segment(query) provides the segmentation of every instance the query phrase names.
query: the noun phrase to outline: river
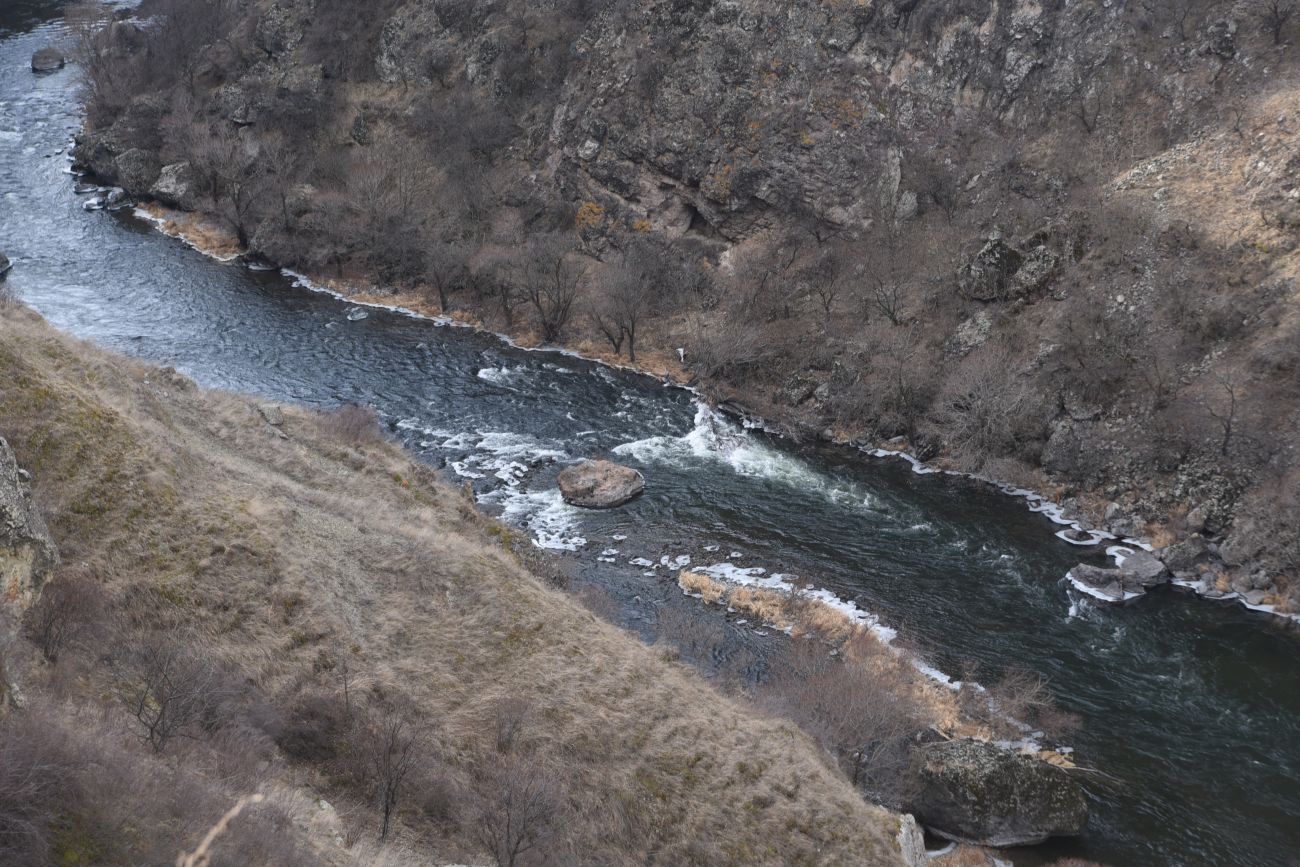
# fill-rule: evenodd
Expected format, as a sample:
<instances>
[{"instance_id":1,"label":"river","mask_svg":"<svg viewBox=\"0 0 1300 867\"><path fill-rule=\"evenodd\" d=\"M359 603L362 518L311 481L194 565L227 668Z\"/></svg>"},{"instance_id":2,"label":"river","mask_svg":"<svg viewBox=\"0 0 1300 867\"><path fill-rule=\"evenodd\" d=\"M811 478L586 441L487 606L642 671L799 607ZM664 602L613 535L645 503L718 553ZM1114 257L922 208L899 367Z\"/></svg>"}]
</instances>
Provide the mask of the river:
<instances>
[{"instance_id":1,"label":"river","mask_svg":"<svg viewBox=\"0 0 1300 867\"><path fill-rule=\"evenodd\" d=\"M128 212L86 212L64 153L80 121L73 69L37 77L26 66L33 50L63 38L54 0L6 0L0 8L0 247L14 262L10 287L61 329L130 355L174 366L203 384L316 406L355 402L372 405L405 445L456 480L471 482L481 503L572 561L575 583L600 585L616 599L621 620L649 637L665 607L698 604L682 597L663 558L780 570L813 580L906 632L938 668L956 676L971 662L987 673L1024 664L1048 676L1058 703L1083 719L1072 741L1081 762L1108 774L1087 782L1094 812L1085 836L1007 854L1019 866L1071 855L1117 865L1295 865L1300 851L1300 641L1265 615L1164 590L1123 608L1101 608L1071 595L1060 579L1083 556L1099 563L1102 555L1055 538L1055 526L1020 501L974 481L914 473L907 464L834 447L794 446L703 411L689 392L557 353L525 351L485 334L371 308L365 318L349 319L350 304L298 286L281 274L216 262L157 232ZM559 501L552 479L566 461L611 453L645 472L646 496L612 513L578 512ZM733 618L726 627L734 635L758 634Z\"/></svg>"}]
</instances>

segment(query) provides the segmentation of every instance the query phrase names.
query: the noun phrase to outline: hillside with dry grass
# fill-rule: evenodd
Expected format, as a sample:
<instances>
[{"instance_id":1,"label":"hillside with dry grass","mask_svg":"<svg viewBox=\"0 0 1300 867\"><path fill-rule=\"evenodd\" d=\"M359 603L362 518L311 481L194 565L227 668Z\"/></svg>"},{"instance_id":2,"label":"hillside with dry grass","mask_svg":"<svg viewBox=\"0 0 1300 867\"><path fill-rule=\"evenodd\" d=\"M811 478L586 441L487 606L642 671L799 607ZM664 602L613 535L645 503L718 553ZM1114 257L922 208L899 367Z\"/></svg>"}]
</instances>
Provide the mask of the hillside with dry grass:
<instances>
[{"instance_id":1,"label":"hillside with dry grass","mask_svg":"<svg viewBox=\"0 0 1300 867\"><path fill-rule=\"evenodd\" d=\"M365 416L262 407L239 395L204 392L176 372L129 361L58 334L25 308L10 305L0 316L0 429L25 469L63 561L26 614L7 606L3 650L12 707L0 721L0 807L7 823L0 839L7 864L171 863L242 796L262 793L215 843L213 864L661 863L666 864L901 864L898 816L865 803L817 746L793 724L764 716L713 689L672 656L611 626L530 571L512 550L518 540L377 432Z\"/></svg>"}]
</instances>

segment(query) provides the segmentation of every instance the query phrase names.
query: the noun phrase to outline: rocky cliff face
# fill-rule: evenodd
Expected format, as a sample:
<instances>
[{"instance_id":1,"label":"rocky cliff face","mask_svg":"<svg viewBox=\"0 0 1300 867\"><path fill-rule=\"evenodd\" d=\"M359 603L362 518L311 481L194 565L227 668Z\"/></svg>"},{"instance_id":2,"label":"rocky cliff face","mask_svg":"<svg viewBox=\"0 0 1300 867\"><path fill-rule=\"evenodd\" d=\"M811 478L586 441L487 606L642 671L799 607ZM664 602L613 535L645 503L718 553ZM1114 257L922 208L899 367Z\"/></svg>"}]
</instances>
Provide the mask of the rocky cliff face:
<instances>
[{"instance_id":1,"label":"rocky cliff face","mask_svg":"<svg viewBox=\"0 0 1300 867\"><path fill-rule=\"evenodd\" d=\"M38 595L43 581L58 562L57 550L41 517L31 500L26 474L18 466L14 455L7 442L0 436L0 585L3 589L4 602L24 608Z\"/></svg>"},{"instance_id":2,"label":"rocky cliff face","mask_svg":"<svg viewBox=\"0 0 1300 867\"><path fill-rule=\"evenodd\" d=\"M250 0L231 11L207 0L148 0L151 31L122 20L105 26L99 48L125 71L94 93L78 153L86 165L135 194L213 213L258 254L314 273L410 290L502 330L535 330L574 344L669 352L721 398L733 398L798 434L873 443L901 436L916 452L1070 498L1073 513L1117 533L1202 538L1215 554L1200 580L1281 600L1300 565L1300 533L1280 520L1297 486L1298 227L1294 175L1300 103L1292 86L1294 23L1271 27L1267 4L892 0L887 2L738 0L381 1L359 10L342 0ZM543 297L527 290L545 246L581 263L582 278Z\"/></svg>"}]
</instances>

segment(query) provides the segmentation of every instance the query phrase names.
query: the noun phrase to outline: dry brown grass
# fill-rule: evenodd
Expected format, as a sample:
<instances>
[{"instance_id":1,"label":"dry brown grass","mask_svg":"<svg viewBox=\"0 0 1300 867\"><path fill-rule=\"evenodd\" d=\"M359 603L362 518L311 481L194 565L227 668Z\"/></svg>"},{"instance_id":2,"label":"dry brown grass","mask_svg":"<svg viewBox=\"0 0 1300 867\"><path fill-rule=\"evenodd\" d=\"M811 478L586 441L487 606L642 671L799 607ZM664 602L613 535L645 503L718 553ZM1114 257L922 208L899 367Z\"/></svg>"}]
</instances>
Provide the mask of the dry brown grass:
<instances>
[{"instance_id":1,"label":"dry brown grass","mask_svg":"<svg viewBox=\"0 0 1300 867\"><path fill-rule=\"evenodd\" d=\"M572 598L544 585L501 543L504 533L395 445L383 441L339 442L306 411L287 407L282 440L261 421L252 402L236 395L202 392L176 374L122 359L59 335L26 310L0 320L0 423L22 464L33 471L35 494L67 561L95 571L133 629L189 628L206 652L236 667L253 689L286 703L305 689L335 687L343 658L368 694L403 695L414 713L437 729L431 757L461 776L497 747L489 721L501 701L523 697L531 709L523 738L570 800L573 816L553 846L564 863L639 864L653 851L661 863L897 864L893 816L864 803L792 724L765 718L716 692L688 669L593 616ZM482 860L481 850L458 824L430 818L412 805L399 815L398 842L428 858ZM354 862L368 843L348 851L324 836L320 863ZM88 699L104 687L93 668L73 691ZM293 791L293 776L277 763L272 775ZM301 816L291 833L311 834Z\"/></svg>"},{"instance_id":2,"label":"dry brown grass","mask_svg":"<svg viewBox=\"0 0 1300 867\"><path fill-rule=\"evenodd\" d=\"M705 603L725 604L766 624L788 632L793 639L812 638L838 648L846 663L862 668L888 683L897 694L918 702L924 708L929 721L941 730L957 736L988 738L992 734L986 726L964 716L954 693L915 671L906 659L845 613L819 600L805 595L785 593L774 589L731 585L700 572L680 570L677 581L683 590L700 596Z\"/></svg>"}]
</instances>

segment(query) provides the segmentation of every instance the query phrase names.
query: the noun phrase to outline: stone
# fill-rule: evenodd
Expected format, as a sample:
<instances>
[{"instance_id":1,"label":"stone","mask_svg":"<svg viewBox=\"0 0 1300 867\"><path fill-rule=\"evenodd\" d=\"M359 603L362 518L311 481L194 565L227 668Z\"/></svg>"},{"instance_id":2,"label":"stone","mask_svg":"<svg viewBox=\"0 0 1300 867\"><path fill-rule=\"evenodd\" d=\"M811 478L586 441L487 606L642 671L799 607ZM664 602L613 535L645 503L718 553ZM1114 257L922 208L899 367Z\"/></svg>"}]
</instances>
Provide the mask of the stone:
<instances>
[{"instance_id":1,"label":"stone","mask_svg":"<svg viewBox=\"0 0 1300 867\"><path fill-rule=\"evenodd\" d=\"M1113 601L1123 601L1124 597L1123 577L1119 569L1105 568L1084 564L1079 564L1070 570L1068 577L1092 590Z\"/></svg>"},{"instance_id":2,"label":"stone","mask_svg":"<svg viewBox=\"0 0 1300 867\"><path fill-rule=\"evenodd\" d=\"M1025 256L1020 266L1011 278L1007 290L1008 296L1017 298L1026 297L1043 293L1060 272L1062 263L1060 257L1044 247L1039 247Z\"/></svg>"},{"instance_id":3,"label":"stone","mask_svg":"<svg viewBox=\"0 0 1300 867\"><path fill-rule=\"evenodd\" d=\"M138 148L132 148L119 155L115 161L116 175L122 187L134 196L147 194L159 178L160 166L156 156Z\"/></svg>"},{"instance_id":4,"label":"stone","mask_svg":"<svg viewBox=\"0 0 1300 867\"><path fill-rule=\"evenodd\" d=\"M919 748L916 754L919 790L908 807L926 827L945 838L968 844L1000 847L1037 844L1052 836L1079 835L1088 820L1088 804L1081 786L1064 769L986 742L966 739L933 744Z\"/></svg>"},{"instance_id":5,"label":"stone","mask_svg":"<svg viewBox=\"0 0 1300 867\"><path fill-rule=\"evenodd\" d=\"M194 210L197 203L197 179L189 163L181 162L165 166L160 169L156 179L147 192L151 197L168 206L185 210Z\"/></svg>"},{"instance_id":6,"label":"stone","mask_svg":"<svg viewBox=\"0 0 1300 867\"><path fill-rule=\"evenodd\" d=\"M281 408L274 404L263 404L258 406L258 412L266 423L273 427L279 427L283 425L285 421L285 417Z\"/></svg>"},{"instance_id":7,"label":"stone","mask_svg":"<svg viewBox=\"0 0 1300 867\"><path fill-rule=\"evenodd\" d=\"M1198 564L1208 558L1209 554L1208 544L1202 536L1192 536L1162 550L1160 556L1167 568L1174 572L1192 572Z\"/></svg>"},{"instance_id":8,"label":"stone","mask_svg":"<svg viewBox=\"0 0 1300 867\"><path fill-rule=\"evenodd\" d=\"M0 252L0 279L2 279L12 267L12 263L7 256Z\"/></svg>"},{"instance_id":9,"label":"stone","mask_svg":"<svg viewBox=\"0 0 1300 867\"><path fill-rule=\"evenodd\" d=\"M1010 279L1019 269L1023 261L1022 255L1000 238L994 238L989 240L974 258L963 267L959 276L959 288L963 295L974 300L989 302L1003 300L1007 295L1007 289Z\"/></svg>"},{"instance_id":10,"label":"stone","mask_svg":"<svg viewBox=\"0 0 1300 867\"><path fill-rule=\"evenodd\" d=\"M31 58L31 68L33 72L42 73L54 72L63 68L66 64L66 58L58 49L51 47L45 47L34 52Z\"/></svg>"},{"instance_id":11,"label":"stone","mask_svg":"<svg viewBox=\"0 0 1300 867\"><path fill-rule=\"evenodd\" d=\"M1168 571L1165 564L1152 553L1142 550L1138 550L1133 553L1125 556L1119 568L1123 583L1127 589L1145 589L1164 582L1168 577Z\"/></svg>"},{"instance_id":12,"label":"stone","mask_svg":"<svg viewBox=\"0 0 1300 867\"><path fill-rule=\"evenodd\" d=\"M557 479L564 500L570 504L586 508L613 508L628 502L644 491L644 478L638 471L606 460L594 460L581 463L567 468L560 473Z\"/></svg>"},{"instance_id":13,"label":"stone","mask_svg":"<svg viewBox=\"0 0 1300 867\"><path fill-rule=\"evenodd\" d=\"M16 604L22 609L35 600L46 577L58 564L58 552L42 518L32 502L27 482L20 473L15 456L6 440L0 436L0 588L4 592L0 603Z\"/></svg>"}]
</instances>

